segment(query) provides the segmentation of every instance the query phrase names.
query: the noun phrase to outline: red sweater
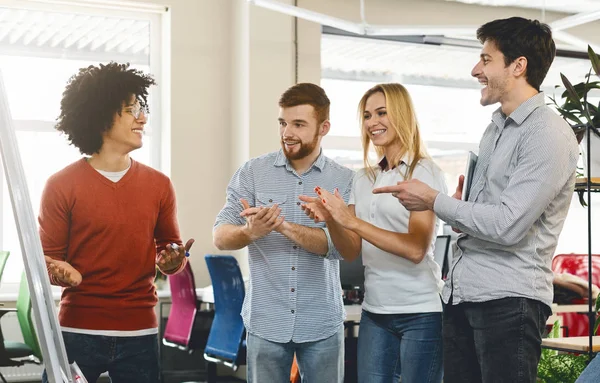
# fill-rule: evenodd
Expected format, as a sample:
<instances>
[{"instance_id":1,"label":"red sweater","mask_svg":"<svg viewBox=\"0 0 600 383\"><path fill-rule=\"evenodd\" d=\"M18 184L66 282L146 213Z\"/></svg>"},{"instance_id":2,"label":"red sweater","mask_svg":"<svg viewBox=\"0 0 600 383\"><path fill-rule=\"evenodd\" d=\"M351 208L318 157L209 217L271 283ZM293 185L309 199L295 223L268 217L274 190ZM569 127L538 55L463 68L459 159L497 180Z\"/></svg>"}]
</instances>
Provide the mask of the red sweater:
<instances>
[{"instance_id":1,"label":"red sweater","mask_svg":"<svg viewBox=\"0 0 600 383\"><path fill-rule=\"evenodd\" d=\"M176 218L176 207L174 191L169 178L156 170L132 160L130 169L116 184L105 177L89 165L84 158L55 173L47 182L42 197L39 216L40 236L45 255L68 262L82 274L82 283L76 287L66 287L62 293L59 321L62 326L82 329L131 331L157 327L157 321L154 309L157 299L154 284L156 256L170 242L181 244L179 229ZM175 272L180 271L185 266L184 262ZM51 283L57 284L51 275Z\"/></svg>"}]
</instances>

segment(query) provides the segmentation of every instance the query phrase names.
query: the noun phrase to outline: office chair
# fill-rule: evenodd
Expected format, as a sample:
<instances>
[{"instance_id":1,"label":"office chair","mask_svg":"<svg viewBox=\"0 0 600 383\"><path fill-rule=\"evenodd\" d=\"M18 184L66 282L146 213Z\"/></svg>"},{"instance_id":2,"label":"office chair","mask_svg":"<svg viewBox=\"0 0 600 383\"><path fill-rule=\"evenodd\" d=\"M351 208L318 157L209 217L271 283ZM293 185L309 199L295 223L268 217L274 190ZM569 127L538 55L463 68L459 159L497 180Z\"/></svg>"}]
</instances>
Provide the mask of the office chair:
<instances>
[{"instance_id":1,"label":"office chair","mask_svg":"<svg viewBox=\"0 0 600 383\"><path fill-rule=\"evenodd\" d=\"M213 286L215 314L205 350L204 357L208 362L224 364L236 371L239 365L246 364L246 349L245 330L241 315L242 304L245 296L245 286L237 260L233 256L225 255L206 255L205 258ZM216 377L209 374L209 382Z\"/></svg>"},{"instance_id":2,"label":"office chair","mask_svg":"<svg viewBox=\"0 0 600 383\"><path fill-rule=\"evenodd\" d=\"M190 346L193 327L197 312L197 301L194 276L189 261L180 273L168 276L171 294L171 307L165 330L163 337L163 344L167 346L179 348L184 351L194 351Z\"/></svg>"},{"instance_id":3,"label":"office chair","mask_svg":"<svg viewBox=\"0 0 600 383\"><path fill-rule=\"evenodd\" d=\"M588 254L558 254L553 257L551 268L554 273L568 273L580 277L587 281L588 279ZM587 336L589 333L589 320L586 313L559 313L558 315L562 316L562 323L565 328L567 336ZM592 283L600 287L600 254L593 254L591 258L592 264ZM574 300L571 304L578 304L587 303L587 299Z\"/></svg>"},{"instance_id":4,"label":"office chair","mask_svg":"<svg viewBox=\"0 0 600 383\"><path fill-rule=\"evenodd\" d=\"M176 348L190 354L204 349L212 314L199 309L200 302L197 300L194 276L190 263L187 263L183 270L179 273L168 276L171 293L171 306L162 341L165 346ZM161 370L161 375L167 372L175 372L180 376L197 376L200 369L192 369L177 367L176 370Z\"/></svg>"},{"instance_id":5,"label":"office chair","mask_svg":"<svg viewBox=\"0 0 600 383\"><path fill-rule=\"evenodd\" d=\"M16 308L0 308L0 318L5 314L9 312L16 312L23 338L25 343L10 341L5 341L2 333L0 329L0 332L0 367L6 367L21 366L27 363L40 364L43 360L32 318L32 307L29 288L25 272L22 274ZM0 379L5 383L7 382L0 372ZM0 265L3 263L0 257Z\"/></svg>"}]
</instances>

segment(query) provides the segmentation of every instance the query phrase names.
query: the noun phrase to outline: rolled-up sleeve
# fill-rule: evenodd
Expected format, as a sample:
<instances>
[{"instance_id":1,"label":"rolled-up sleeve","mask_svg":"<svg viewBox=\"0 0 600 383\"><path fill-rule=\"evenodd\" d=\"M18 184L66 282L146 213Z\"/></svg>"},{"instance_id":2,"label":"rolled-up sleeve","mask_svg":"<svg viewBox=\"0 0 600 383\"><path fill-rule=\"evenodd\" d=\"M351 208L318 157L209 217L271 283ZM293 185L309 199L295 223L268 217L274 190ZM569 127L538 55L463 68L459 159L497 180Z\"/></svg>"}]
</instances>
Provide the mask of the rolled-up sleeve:
<instances>
[{"instance_id":1,"label":"rolled-up sleeve","mask_svg":"<svg viewBox=\"0 0 600 383\"><path fill-rule=\"evenodd\" d=\"M255 206L255 194L253 180L252 169L249 162L240 167L232 177L226 189L226 200L225 204L217 216L212 230L223 224L242 225L246 224L244 218L239 216L243 209L240 199L244 198L248 202L249 206Z\"/></svg>"}]
</instances>

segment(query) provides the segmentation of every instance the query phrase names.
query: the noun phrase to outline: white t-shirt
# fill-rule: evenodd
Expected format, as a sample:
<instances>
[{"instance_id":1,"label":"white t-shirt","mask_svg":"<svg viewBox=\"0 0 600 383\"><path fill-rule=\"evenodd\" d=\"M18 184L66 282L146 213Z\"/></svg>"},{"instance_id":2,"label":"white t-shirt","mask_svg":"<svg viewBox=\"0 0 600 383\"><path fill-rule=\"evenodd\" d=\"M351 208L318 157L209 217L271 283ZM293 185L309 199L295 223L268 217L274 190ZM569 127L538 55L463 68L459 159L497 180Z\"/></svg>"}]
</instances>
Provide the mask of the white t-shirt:
<instances>
[{"instance_id":1,"label":"white t-shirt","mask_svg":"<svg viewBox=\"0 0 600 383\"><path fill-rule=\"evenodd\" d=\"M365 296L362 308L372 313L391 314L434 312L442 311L440 293L443 286L440 267L434 260L433 251L435 240L434 235L426 256L418 265L408 260L380 249L363 239L362 244L362 257L365 268ZM380 228L400 233L407 233L410 214L397 199L390 194L373 194L372 190L377 187L392 185L403 180L408 166L403 162L396 168L384 172L377 166L375 183L370 180L367 172L363 169L356 174L348 205L354 204L357 217ZM421 181L442 193L447 194L447 189L443 173L439 167L429 159L423 159L415 167L412 177ZM439 220L436 220L435 234L439 225Z\"/></svg>"}]
</instances>

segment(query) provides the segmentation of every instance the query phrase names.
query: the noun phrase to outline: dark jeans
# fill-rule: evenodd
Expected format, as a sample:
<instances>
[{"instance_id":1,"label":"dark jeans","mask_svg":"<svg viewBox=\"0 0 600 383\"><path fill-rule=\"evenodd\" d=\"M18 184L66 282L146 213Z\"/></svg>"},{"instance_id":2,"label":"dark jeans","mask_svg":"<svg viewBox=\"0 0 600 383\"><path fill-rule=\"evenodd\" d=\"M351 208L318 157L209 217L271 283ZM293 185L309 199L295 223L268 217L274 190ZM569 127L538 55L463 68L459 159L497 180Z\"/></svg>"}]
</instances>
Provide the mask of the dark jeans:
<instances>
[{"instance_id":1,"label":"dark jeans","mask_svg":"<svg viewBox=\"0 0 600 383\"><path fill-rule=\"evenodd\" d=\"M547 319L551 313L551 309L541 302L525 298L504 298L480 303L463 303L456 305L446 305L444 309L443 327L444 363L444 383L508 383L535 383L541 351L541 338Z\"/></svg>"},{"instance_id":2,"label":"dark jeans","mask_svg":"<svg viewBox=\"0 0 600 383\"><path fill-rule=\"evenodd\" d=\"M159 377L158 340L157 335L151 335L128 337L118 337L82 334L67 332L62 332L69 362L76 361L88 383L95 383L101 374L108 371L112 383L159 383ZM47 383L46 373L44 370L42 382Z\"/></svg>"}]
</instances>

